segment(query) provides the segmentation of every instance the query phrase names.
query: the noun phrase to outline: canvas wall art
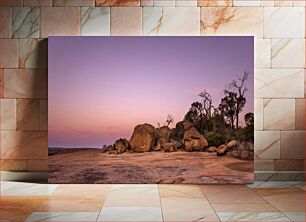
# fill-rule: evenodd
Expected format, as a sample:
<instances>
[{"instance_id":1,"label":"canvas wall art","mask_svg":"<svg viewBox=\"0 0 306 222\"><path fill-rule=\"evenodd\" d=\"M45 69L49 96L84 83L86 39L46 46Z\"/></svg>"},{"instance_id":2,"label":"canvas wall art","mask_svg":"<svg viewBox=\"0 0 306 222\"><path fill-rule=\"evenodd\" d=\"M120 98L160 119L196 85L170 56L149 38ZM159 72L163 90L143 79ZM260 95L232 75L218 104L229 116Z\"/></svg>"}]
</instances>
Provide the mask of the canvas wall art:
<instances>
[{"instance_id":1,"label":"canvas wall art","mask_svg":"<svg viewBox=\"0 0 306 222\"><path fill-rule=\"evenodd\" d=\"M244 184L253 182L254 128L254 38L248 36L238 37L50 37L48 42L49 52L49 83L48 125L49 141L49 183L175 183L198 184Z\"/></svg>"}]
</instances>

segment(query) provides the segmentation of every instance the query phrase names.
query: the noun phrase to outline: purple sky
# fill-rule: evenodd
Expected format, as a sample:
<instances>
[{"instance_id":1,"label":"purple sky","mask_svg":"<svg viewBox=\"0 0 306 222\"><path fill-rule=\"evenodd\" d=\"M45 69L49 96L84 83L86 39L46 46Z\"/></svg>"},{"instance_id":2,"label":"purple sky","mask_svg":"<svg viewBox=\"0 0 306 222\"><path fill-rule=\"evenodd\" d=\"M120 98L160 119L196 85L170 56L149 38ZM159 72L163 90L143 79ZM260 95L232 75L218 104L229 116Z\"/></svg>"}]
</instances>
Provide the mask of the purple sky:
<instances>
[{"instance_id":1,"label":"purple sky","mask_svg":"<svg viewBox=\"0 0 306 222\"><path fill-rule=\"evenodd\" d=\"M215 105L219 104L226 84L242 76L244 71L248 71L250 76L247 82L247 103L243 113L253 112L253 83L254 79L253 70L253 37L49 37L49 146L74 147L100 147L104 144L111 144L120 137L130 138L134 127L138 124L147 122L157 127L157 122L163 123L168 113L174 116L173 128L176 122L181 121L188 110L191 103L199 99L198 95L204 88L212 95Z\"/></svg>"}]
</instances>

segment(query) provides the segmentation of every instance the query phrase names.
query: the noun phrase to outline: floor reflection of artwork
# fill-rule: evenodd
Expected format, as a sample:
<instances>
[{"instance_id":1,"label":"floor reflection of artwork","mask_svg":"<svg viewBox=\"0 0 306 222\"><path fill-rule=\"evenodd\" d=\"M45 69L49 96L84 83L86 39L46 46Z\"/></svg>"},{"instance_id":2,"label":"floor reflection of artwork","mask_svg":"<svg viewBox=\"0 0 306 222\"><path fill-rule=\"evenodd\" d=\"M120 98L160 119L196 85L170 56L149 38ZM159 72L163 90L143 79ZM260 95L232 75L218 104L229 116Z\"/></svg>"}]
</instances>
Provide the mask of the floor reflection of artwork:
<instances>
[{"instance_id":1,"label":"floor reflection of artwork","mask_svg":"<svg viewBox=\"0 0 306 222\"><path fill-rule=\"evenodd\" d=\"M194 183L198 184L213 183L234 183L238 184L251 183L253 179L254 134L253 93L254 89L253 60L253 37L49 37L49 183Z\"/></svg>"}]
</instances>

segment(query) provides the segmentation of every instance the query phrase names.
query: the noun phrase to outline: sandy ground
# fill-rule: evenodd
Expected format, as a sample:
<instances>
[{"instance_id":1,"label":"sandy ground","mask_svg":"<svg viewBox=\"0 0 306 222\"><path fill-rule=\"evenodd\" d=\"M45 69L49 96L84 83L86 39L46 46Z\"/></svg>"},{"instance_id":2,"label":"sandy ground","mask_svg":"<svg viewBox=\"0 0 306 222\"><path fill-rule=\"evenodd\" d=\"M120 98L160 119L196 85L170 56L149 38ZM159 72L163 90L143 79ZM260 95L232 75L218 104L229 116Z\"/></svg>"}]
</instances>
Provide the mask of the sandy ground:
<instances>
[{"instance_id":1,"label":"sandy ground","mask_svg":"<svg viewBox=\"0 0 306 222\"><path fill-rule=\"evenodd\" d=\"M162 152L132 153L126 153L117 155L104 153L97 149L71 149L56 153L56 154L49 156L49 183L166 183L170 184L174 183L197 184L210 184L220 183L224 184L229 183L241 184L252 183L253 179L253 160L241 160L229 156L217 157L215 153L199 152L189 152L181 151L169 153Z\"/></svg>"}]
</instances>

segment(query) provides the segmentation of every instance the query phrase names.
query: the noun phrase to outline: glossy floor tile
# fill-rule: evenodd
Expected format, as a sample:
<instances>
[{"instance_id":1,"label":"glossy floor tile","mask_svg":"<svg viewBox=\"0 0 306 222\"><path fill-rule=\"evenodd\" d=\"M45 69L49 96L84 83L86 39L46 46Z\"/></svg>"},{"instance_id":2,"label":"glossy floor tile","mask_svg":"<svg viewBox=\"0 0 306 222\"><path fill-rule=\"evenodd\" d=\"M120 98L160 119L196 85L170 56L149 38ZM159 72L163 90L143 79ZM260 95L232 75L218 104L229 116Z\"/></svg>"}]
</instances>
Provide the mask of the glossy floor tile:
<instances>
[{"instance_id":1,"label":"glossy floor tile","mask_svg":"<svg viewBox=\"0 0 306 222\"><path fill-rule=\"evenodd\" d=\"M102 207L104 202L104 198L98 199L93 199L86 197L88 196L78 197L65 197L51 196L46 200L44 201L38 210L38 211L45 212L78 212L82 211L87 212L99 212Z\"/></svg>"},{"instance_id":2,"label":"glossy floor tile","mask_svg":"<svg viewBox=\"0 0 306 222\"><path fill-rule=\"evenodd\" d=\"M58 186L59 185L47 184L43 184L27 183L19 182L1 181L1 196L14 196L12 195L19 196L38 196L51 195Z\"/></svg>"},{"instance_id":3,"label":"glossy floor tile","mask_svg":"<svg viewBox=\"0 0 306 222\"><path fill-rule=\"evenodd\" d=\"M254 183L252 184L246 185L250 188L303 188L304 186L304 182L302 181L254 181Z\"/></svg>"},{"instance_id":4,"label":"glossy floor tile","mask_svg":"<svg viewBox=\"0 0 306 222\"><path fill-rule=\"evenodd\" d=\"M128 221L126 222L135 221L147 221L151 222L156 221L163 221L162 216L161 208L159 207L103 207L98 218L98 221L113 221L111 222L118 221Z\"/></svg>"},{"instance_id":5,"label":"glossy floor tile","mask_svg":"<svg viewBox=\"0 0 306 222\"><path fill-rule=\"evenodd\" d=\"M67 184L56 185L10 182L1 182L0 211L0 221L101 221L118 222L123 221L127 222L148 221L179 222L210 221L246 221L250 222L263 221L305 221L305 192L303 183L288 181L263 183L256 181L252 186L242 185L179 185L171 184L167 185L147 184L116 184L112 185L102 184Z\"/></svg>"},{"instance_id":6,"label":"glossy floor tile","mask_svg":"<svg viewBox=\"0 0 306 222\"><path fill-rule=\"evenodd\" d=\"M256 192L260 195L268 202L274 206L279 210L283 212L301 212L305 211L305 191L295 188L292 189L288 188L280 188L276 189L255 189Z\"/></svg>"},{"instance_id":7,"label":"glossy floor tile","mask_svg":"<svg viewBox=\"0 0 306 222\"><path fill-rule=\"evenodd\" d=\"M159 197L158 186L156 185L149 185L145 184L143 185L112 185L112 186L105 200L104 207L160 207L160 201Z\"/></svg>"},{"instance_id":8,"label":"glossy floor tile","mask_svg":"<svg viewBox=\"0 0 306 222\"><path fill-rule=\"evenodd\" d=\"M219 221L219 220L213 209L209 203L205 198L183 198L171 197L169 198L161 198L162 209L164 221L201 221Z\"/></svg>"},{"instance_id":9,"label":"glossy floor tile","mask_svg":"<svg viewBox=\"0 0 306 222\"><path fill-rule=\"evenodd\" d=\"M266 203L266 201L264 200L256 193L251 189L244 185L202 185L200 187L204 195L208 200L211 203Z\"/></svg>"},{"instance_id":10,"label":"glossy floor tile","mask_svg":"<svg viewBox=\"0 0 306 222\"><path fill-rule=\"evenodd\" d=\"M158 185L159 189L160 196L161 198L166 197L177 197L196 198L203 198L204 196L200 189L197 185L175 185L161 184L163 185Z\"/></svg>"},{"instance_id":11,"label":"glossy floor tile","mask_svg":"<svg viewBox=\"0 0 306 222\"><path fill-rule=\"evenodd\" d=\"M256 221L266 221L264 222L272 221L279 222L284 221L288 222L291 221L290 219L283 214L279 212L259 212L261 213L255 212L242 212L236 213L230 212L226 212L224 213L218 213L218 215L221 221L249 221L247 222Z\"/></svg>"},{"instance_id":12,"label":"glossy floor tile","mask_svg":"<svg viewBox=\"0 0 306 222\"><path fill-rule=\"evenodd\" d=\"M64 184L66 185L61 184L56 188L52 194L52 196L65 197L72 197L70 196L76 197L98 198L97 199L105 198L111 188L111 185L101 184Z\"/></svg>"},{"instance_id":13,"label":"glossy floor tile","mask_svg":"<svg viewBox=\"0 0 306 222\"><path fill-rule=\"evenodd\" d=\"M89 222L96 221L98 216L99 212L36 212L29 216L26 221L52 221L56 222L63 221L87 221Z\"/></svg>"},{"instance_id":14,"label":"glossy floor tile","mask_svg":"<svg viewBox=\"0 0 306 222\"><path fill-rule=\"evenodd\" d=\"M1 196L0 201L0 221L23 221L33 212L37 211L42 202L47 199L47 196L43 197L44 196Z\"/></svg>"},{"instance_id":15,"label":"glossy floor tile","mask_svg":"<svg viewBox=\"0 0 306 222\"><path fill-rule=\"evenodd\" d=\"M245 204L247 203L240 204L236 204L232 203L230 204L211 204L213 208L216 212L278 212L278 210L270 204L269 203L251 204Z\"/></svg>"},{"instance_id":16,"label":"glossy floor tile","mask_svg":"<svg viewBox=\"0 0 306 222\"><path fill-rule=\"evenodd\" d=\"M295 222L306 221L305 214L305 212L283 212L288 218Z\"/></svg>"}]
</instances>

